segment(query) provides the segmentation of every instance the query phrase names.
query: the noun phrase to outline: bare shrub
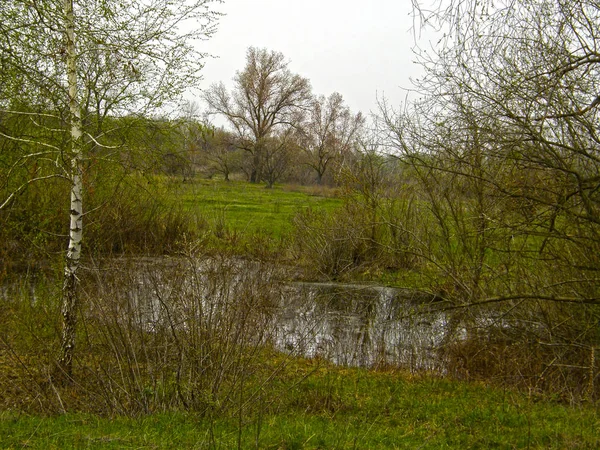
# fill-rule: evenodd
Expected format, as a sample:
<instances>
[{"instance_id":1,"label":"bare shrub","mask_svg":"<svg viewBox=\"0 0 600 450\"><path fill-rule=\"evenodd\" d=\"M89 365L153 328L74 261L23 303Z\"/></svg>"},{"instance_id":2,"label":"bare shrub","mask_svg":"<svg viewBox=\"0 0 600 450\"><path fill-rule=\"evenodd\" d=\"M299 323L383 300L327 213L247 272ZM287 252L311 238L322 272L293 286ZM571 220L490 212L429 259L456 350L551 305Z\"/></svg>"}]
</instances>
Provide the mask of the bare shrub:
<instances>
[{"instance_id":1,"label":"bare shrub","mask_svg":"<svg viewBox=\"0 0 600 450\"><path fill-rule=\"evenodd\" d=\"M100 260L88 266L83 273L80 318L81 328L73 366L73 376L69 384L58 383L52 376L57 356L53 350L58 338L58 296L44 296L44 302L33 304L23 292L15 294L14 301L3 302L2 331L0 343L0 365L7 368L0 376L0 404L8 408L52 413L70 411L133 415L176 409L184 409L207 414L258 414L254 400L263 395L262 388L279 368L267 357L274 342L272 317L282 297L278 270L272 265L220 257L188 257L167 259L129 258Z\"/></svg>"},{"instance_id":2,"label":"bare shrub","mask_svg":"<svg viewBox=\"0 0 600 450\"><path fill-rule=\"evenodd\" d=\"M344 201L343 208L330 212L305 211L294 218L296 250L301 257L308 261L309 268L318 275L338 279L353 274L414 267L418 263L415 251L415 231L420 221L418 208L412 190L402 183L402 178L397 172L397 161L373 152L358 155L354 166L343 171L339 180Z\"/></svg>"},{"instance_id":3,"label":"bare shrub","mask_svg":"<svg viewBox=\"0 0 600 450\"><path fill-rule=\"evenodd\" d=\"M99 291L91 298L90 309L85 313L86 349L81 351L103 361L99 367L82 358L80 369L101 396L106 410L123 413L148 412L182 407L200 412L229 410L234 406L238 406L239 392L261 362L261 349L270 342L269 318L277 304L277 294L271 278L271 270L265 267L252 267L245 263L223 258L197 260L193 259L171 260L165 264L156 261L136 262L137 270L126 270L116 267L95 271L97 278L90 287Z\"/></svg>"}]
</instances>

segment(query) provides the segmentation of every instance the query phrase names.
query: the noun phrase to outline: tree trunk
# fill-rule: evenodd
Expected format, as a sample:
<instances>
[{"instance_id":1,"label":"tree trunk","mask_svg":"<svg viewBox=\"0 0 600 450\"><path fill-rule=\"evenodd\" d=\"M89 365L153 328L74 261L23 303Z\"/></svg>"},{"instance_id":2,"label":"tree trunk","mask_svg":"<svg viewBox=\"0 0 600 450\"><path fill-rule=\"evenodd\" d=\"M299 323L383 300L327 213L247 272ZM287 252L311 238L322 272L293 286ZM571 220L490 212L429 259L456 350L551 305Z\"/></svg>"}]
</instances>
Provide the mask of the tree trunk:
<instances>
[{"instance_id":1,"label":"tree trunk","mask_svg":"<svg viewBox=\"0 0 600 450\"><path fill-rule=\"evenodd\" d=\"M66 257L61 309L62 317L61 353L58 363L62 375L68 379L72 376L72 365L75 343L78 302L78 284L77 271L81 257L82 225L83 208L82 201L82 124L78 98L77 62L74 27L73 0L64 0L64 7L66 43L66 61L68 88L70 135L71 182L70 205L70 220L69 241Z\"/></svg>"},{"instance_id":2,"label":"tree trunk","mask_svg":"<svg viewBox=\"0 0 600 450\"><path fill-rule=\"evenodd\" d=\"M317 171L317 183L318 185L322 185L323 183L323 172L319 171Z\"/></svg>"},{"instance_id":3,"label":"tree trunk","mask_svg":"<svg viewBox=\"0 0 600 450\"><path fill-rule=\"evenodd\" d=\"M254 147L252 155L253 156L252 163L252 171L250 179L250 183L260 183L263 177L262 168L263 161L262 154L262 148L261 143L257 143Z\"/></svg>"}]
</instances>

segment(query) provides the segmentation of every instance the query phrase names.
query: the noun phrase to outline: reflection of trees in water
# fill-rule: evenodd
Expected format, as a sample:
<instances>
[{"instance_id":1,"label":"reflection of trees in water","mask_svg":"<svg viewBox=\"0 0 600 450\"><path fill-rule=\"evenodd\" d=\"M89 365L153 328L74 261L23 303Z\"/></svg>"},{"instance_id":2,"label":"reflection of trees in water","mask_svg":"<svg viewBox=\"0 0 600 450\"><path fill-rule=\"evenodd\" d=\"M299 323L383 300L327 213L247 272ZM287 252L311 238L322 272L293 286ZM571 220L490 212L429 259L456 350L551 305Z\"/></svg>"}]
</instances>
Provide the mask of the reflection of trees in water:
<instances>
[{"instance_id":1,"label":"reflection of trees in water","mask_svg":"<svg viewBox=\"0 0 600 450\"><path fill-rule=\"evenodd\" d=\"M441 370L441 363L437 359L437 348L445 334L446 317L443 313L431 311L430 304L422 299L416 299L407 291L380 287L325 284L304 284L298 288L298 301L288 304L285 308L295 308L294 326L287 326L287 342L302 341L307 356L321 356L340 364L366 366L397 365L412 369Z\"/></svg>"},{"instance_id":2,"label":"reflection of trees in water","mask_svg":"<svg viewBox=\"0 0 600 450\"><path fill-rule=\"evenodd\" d=\"M276 281L277 275L262 266L238 261L205 262L192 264L172 261L168 264L156 260L143 265L137 260L138 271L127 279L119 269L114 272L119 282L111 283L125 295L110 295L121 302L114 302L116 316L148 331L163 329L166 325L186 329L205 328L223 331L223 324L237 328L223 318L233 316L245 322L252 322L252 342L272 343L280 350L308 357L323 357L338 364L369 367L391 365L413 370L443 370L439 349L445 341L454 337L449 328L450 322L446 314L432 309L429 299L423 296L417 298L414 292L383 287L334 284L286 284ZM106 291L108 272L102 275L104 287L97 288Z\"/></svg>"},{"instance_id":3,"label":"reflection of trees in water","mask_svg":"<svg viewBox=\"0 0 600 450\"><path fill-rule=\"evenodd\" d=\"M325 289L317 295L316 301L323 305L325 314L331 323L331 337L338 347L342 346L346 350L340 353L336 359L345 364L369 365L372 351L372 337L373 327L376 322L377 306L381 299L379 293L371 289L353 288L334 286L329 289Z\"/></svg>"}]
</instances>

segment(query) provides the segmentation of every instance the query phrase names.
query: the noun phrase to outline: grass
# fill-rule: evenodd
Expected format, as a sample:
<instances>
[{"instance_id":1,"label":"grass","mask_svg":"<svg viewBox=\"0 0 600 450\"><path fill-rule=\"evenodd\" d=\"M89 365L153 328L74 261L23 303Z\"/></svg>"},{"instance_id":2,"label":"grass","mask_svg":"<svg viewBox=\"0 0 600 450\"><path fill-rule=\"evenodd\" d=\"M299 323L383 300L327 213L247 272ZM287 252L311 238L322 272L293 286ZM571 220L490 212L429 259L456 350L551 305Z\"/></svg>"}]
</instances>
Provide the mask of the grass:
<instances>
[{"instance_id":1,"label":"grass","mask_svg":"<svg viewBox=\"0 0 600 450\"><path fill-rule=\"evenodd\" d=\"M270 189L266 189L263 184L253 184L239 181L225 182L221 180L198 180L178 184L174 190L176 196L186 209L205 218L218 237L261 234L277 240L287 237L292 230L291 220L295 214L306 208L321 208L329 211L336 208L342 203L332 189L296 186L285 186L277 185Z\"/></svg>"},{"instance_id":2,"label":"grass","mask_svg":"<svg viewBox=\"0 0 600 450\"><path fill-rule=\"evenodd\" d=\"M545 399L493 388L480 384L443 380L431 377L412 377L405 373L342 368L311 360L295 361L264 390L264 398L250 405L240 414L213 418L185 412L165 412L136 418L118 417L104 418L86 414L68 414L50 417L20 415L6 411L0 414L0 448L68 449L73 448L219 448L309 449L478 448L484 449L495 448L598 448L600 444L600 421L597 408L590 405L574 408Z\"/></svg>"}]
</instances>

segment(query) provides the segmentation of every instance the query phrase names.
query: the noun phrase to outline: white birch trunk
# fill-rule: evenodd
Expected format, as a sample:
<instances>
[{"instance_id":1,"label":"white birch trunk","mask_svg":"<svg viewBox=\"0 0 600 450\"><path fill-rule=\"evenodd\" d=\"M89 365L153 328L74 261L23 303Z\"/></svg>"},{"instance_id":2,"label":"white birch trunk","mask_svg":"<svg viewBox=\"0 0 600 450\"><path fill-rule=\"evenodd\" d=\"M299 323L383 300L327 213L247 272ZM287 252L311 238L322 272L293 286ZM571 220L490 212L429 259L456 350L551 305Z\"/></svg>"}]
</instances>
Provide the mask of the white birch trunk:
<instances>
[{"instance_id":1,"label":"white birch trunk","mask_svg":"<svg viewBox=\"0 0 600 450\"><path fill-rule=\"evenodd\" d=\"M64 280L61 309L62 317L61 355L59 361L59 369L69 378L72 374L72 364L75 342L78 302L78 280L77 275L81 254L83 205L82 200L82 124L78 98L77 59L75 41L73 0L64 0L64 9L65 31L67 41L66 52L66 61L70 119L70 160L71 164L70 223L69 240L64 273Z\"/></svg>"}]
</instances>

